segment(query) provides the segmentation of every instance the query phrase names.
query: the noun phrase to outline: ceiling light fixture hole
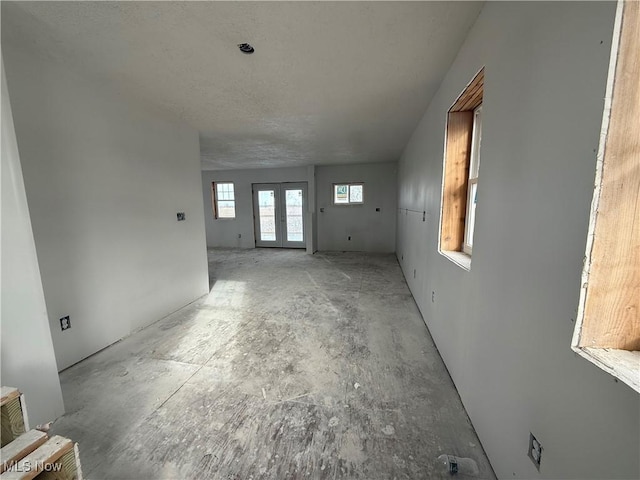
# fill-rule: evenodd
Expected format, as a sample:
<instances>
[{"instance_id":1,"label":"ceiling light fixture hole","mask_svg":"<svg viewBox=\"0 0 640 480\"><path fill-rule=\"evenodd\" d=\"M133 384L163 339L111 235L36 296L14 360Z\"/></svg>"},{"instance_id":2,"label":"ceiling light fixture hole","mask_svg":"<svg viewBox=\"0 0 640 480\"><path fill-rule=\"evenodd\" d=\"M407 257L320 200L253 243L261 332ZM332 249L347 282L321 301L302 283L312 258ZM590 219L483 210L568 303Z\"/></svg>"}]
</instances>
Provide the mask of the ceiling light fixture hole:
<instances>
[{"instance_id":1,"label":"ceiling light fixture hole","mask_svg":"<svg viewBox=\"0 0 640 480\"><path fill-rule=\"evenodd\" d=\"M246 54L250 54L254 53L255 50L250 44L246 43L240 43L242 44L238 44L240 51Z\"/></svg>"}]
</instances>

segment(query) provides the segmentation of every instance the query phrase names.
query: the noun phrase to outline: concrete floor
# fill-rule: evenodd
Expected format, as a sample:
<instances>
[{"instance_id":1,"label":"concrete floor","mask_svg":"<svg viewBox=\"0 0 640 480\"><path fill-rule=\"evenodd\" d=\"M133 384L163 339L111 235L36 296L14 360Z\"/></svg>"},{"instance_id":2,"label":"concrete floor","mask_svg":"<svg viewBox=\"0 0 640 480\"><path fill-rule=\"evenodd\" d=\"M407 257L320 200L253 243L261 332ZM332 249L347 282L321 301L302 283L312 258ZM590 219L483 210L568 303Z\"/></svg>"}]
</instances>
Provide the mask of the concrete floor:
<instances>
[{"instance_id":1,"label":"concrete floor","mask_svg":"<svg viewBox=\"0 0 640 480\"><path fill-rule=\"evenodd\" d=\"M83 472L90 479L160 478L235 479L417 479L448 478L436 470L436 457L443 452L475 458L481 471L480 478L495 478L451 380L416 307L394 255L344 253L307 255L301 250L209 250L210 295L60 373L67 413L53 425L52 432L79 441Z\"/></svg>"}]
</instances>

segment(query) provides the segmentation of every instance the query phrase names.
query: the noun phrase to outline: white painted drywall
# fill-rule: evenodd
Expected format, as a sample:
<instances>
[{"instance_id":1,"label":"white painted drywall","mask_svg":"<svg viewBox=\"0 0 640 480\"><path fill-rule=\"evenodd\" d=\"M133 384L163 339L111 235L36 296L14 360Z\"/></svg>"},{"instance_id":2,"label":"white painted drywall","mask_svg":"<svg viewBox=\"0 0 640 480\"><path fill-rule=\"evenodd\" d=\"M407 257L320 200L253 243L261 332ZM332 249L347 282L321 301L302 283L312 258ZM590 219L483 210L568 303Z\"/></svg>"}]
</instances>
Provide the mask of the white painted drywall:
<instances>
[{"instance_id":1,"label":"white painted drywall","mask_svg":"<svg viewBox=\"0 0 640 480\"><path fill-rule=\"evenodd\" d=\"M387 163L321 166L316 167L316 181L318 237L318 251L354 251L377 252L395 252L397 197L397 162ZM364 205L334 206L332 196L333 184L343 182L364 182ZM380 208L379 213L375 208Z\"/></svg>"},{"instance_id":2,"label":"white painted drywall","mask_svg":"<svg viewBox=\"0 0 640 480\"><path fill-rule=\"evenodd\" d=\"M427 221L422 223L420 214L398 215L398 255L408 282L499 478L640 478L640 395L571 351L570 346L578 302L604 96L616 4L588 2L497 2L487 3L406 148L399 165L399 209L427 210ZM471 271L467 272L437 252L446 111L481 66L485 66L483 135L478 187L477 219ZM533 432L544 447L540 474L527 456L529 432ZM465 445L441 446L465 457L474 451Z\"/></svg>"},{"instance_id":3,"label":"white painted drywall","mask_svg":"<svg viewBox=\"0 0 640 480\"><path fill-rule=\"evenodd\" d=\"M305 225L307 242L307 253L312 254L317 251L317 225L316 202L316 166L308 166L307 169L308 189L307 190L308 200L307 204L308 206L306 223Z\"/></svg>"},{"instance_id":4,"label":"white painted drywall","mask_svg":"<svg viewBox=\"0 0 640 480\"><path fill-rule=\"evenodd\" d=\"M306 167L296 167L294 168L278 168L214 171L208 170L202 171L202 187L207 245L209 247L255 248L255 236L253 218L252 183L308 182L311 171ZM236 202L236 219L214 219L212 196L212 182L234 182ZM307 211L307 228L308 230L309 211Z\"/></svg>"},{"instance_id":5,"label":"white painted drywall","mask_svg":"<svg viewBox=\"0 0 640 480\"><path fill-rule=\"evenodd\" d=\"M105 88L100 81L78 74L61 63L54 63L17 46L2 44L19 149L58 368L62 369L194 300L208 291L208 280L200 178L199 139L196 130L150 111L133 99ZM64 332L60 330L59 318L70 314L72 328ZM186 222L176 222L176 212L186 212Z\"/></svg>"},{"instance_id":6,"label":"white painted drywall","mask_svg":"<svg viewBox=\"0 0 640 480\"><path fill-rule=\"evenodd\" d=\"M54 352L47 316L47 312L25 190L5 76L4 65L2 60L1 129L1 214L0 289L1 373L2 385L15 387L25 394L28 416L32 426L53 420L64 413L63 401Z\"/></svg>"}]
</instances>

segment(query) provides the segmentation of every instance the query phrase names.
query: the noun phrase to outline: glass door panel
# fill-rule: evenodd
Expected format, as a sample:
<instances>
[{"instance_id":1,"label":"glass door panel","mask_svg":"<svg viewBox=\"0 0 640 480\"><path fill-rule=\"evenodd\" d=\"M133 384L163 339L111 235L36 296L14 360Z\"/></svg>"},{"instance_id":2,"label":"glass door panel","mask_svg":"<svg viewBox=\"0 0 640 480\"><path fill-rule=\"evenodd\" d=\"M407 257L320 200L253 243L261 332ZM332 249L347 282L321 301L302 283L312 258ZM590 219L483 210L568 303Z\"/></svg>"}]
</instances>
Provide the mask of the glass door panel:
<instances>
[{"instance_id":1,"label":"glass door panel","mask_svg":"<svg viewBox=\"0 0 640 480\"><path fill-rule=\"evenodd\" d=\"M262 190L258 192L259 217L260 225L259 232L261 241L276 241L276 213L275 190Z\"/></svg>"},{"instance_id":2,"label":"glass door panel","mask_svg":"<svg viewBox=\"0 0 640 480\"><path fill-rule=\"evenodd\" d=\"M306 183L283 183L281 184L253 184L253 196L256 247L274 247L305 248L305 231Z\"/></svg>"},{"instance_id":3,"label":"glass door panel","mask_svg":"<svg viewBox=\"0 0 640 480\"><path fill-rule=\"evenodd\" d=\"M291 189L286 190L285 199L287 241L303 241L303 214L302 189Z\"/></svg>"},{"instance_id":4,"label":"glass door panel","mask_svg":"<svg viewBox=\"0 0 640 480\"><path fill-rule=\"evenodd\" d=\"M253 184L254 225L256 246L261 247L282 247L282 237L280 233L281 228L280 223L280 189L278 184Z\"/></svg>"}]
</instances>

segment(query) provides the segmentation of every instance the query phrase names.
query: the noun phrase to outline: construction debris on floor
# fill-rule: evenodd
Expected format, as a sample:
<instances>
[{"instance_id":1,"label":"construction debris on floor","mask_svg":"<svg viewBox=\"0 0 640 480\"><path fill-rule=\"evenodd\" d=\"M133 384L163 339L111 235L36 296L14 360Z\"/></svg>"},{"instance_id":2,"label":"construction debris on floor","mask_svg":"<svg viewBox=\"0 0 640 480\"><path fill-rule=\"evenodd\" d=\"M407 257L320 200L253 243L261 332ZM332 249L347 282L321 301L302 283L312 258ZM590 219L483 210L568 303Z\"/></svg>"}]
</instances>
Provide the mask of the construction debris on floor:
<instances>
[{"instance_id":1,"label":"construction debris on floor","mask_svg":"<svg viewBox=\"0 0 640 480\"><path fill-rule=\"evenodd\" d=\"M214 250L209 250L210 294L194 303L68 369L60 374L67 413L52 426L52 431L75 439L82 445L84 474L91 479L348 479L416 479L447 478L436 458L443 453L471 458L478 464L478 479L495 477L453 384L425 326L393 254L336 253L308 255L299 250Z\"/></svg>"},{"instance_id":2,"label":"construction debris on floor","mask_svg":"<svg viewBox=\"0 0 640 480\"><path fill-rule=\"evenodd\" d=\"M83 480L77 444L68 439L57 435L49 438L43 426L42 430L29 428L25 397L15 388L2 386L1 390L0 405L1 442L0 457L0 480L29 480L35 478L39 480Z\"/></svg>"}]
</instances>

